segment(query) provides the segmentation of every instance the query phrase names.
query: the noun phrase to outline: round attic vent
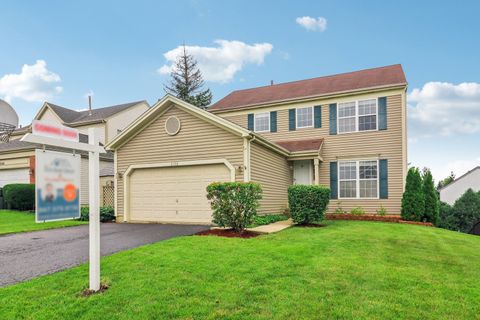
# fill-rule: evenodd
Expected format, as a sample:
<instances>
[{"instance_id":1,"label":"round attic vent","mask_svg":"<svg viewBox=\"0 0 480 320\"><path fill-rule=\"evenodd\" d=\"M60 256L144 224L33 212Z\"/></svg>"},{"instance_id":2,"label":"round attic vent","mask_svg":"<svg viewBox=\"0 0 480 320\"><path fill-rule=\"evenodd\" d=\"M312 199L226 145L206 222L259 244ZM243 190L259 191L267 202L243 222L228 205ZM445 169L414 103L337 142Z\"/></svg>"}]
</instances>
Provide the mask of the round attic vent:
<instances>
[{"instance_id":1,"label":"round attic vent","mask_svg":"<svg viewBox=\"0 0 480 320\"><path fill-rule=\"evenodd\" d=\"M165 122L165 130L167 134L172 135L172 136L177 134L180 130L181 126L180 120L176 117L174 116L170 116Z\"/></svg>"}]
</instances>

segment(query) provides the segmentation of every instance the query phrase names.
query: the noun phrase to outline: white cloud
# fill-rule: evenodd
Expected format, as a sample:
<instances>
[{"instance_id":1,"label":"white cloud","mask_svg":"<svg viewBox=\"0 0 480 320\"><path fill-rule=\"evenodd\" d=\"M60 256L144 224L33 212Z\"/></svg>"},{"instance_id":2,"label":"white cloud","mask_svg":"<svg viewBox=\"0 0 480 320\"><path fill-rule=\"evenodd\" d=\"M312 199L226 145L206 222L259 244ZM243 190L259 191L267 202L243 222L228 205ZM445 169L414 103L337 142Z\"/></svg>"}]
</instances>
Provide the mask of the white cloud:
<instances>
[{"instance_id":1,"label":"white cloud","mask_svg":"<svg viewBox=\"0 0 480 320\"><path fill-rule=\"evenodd\" d=\"M300 25L309 31L318 31L322 32L326 30L327 26L327 22L326 18L323 17L313 18L309 16L304 16L302 17L297 17L296 19L296 23Z\"/></svg>"},{"instance_id":2,"label":"white cloud","mask_svg":"<svg viewBox=\"0 0 480 320\"><path fill-rule=\"evenodd\" d=\"M14 98L19 98L31 102L40 102L48 99L54 95L62 92L63 88L57 84L61 83L61 79L59 75L48 70L46 62L43 60L37 60L35 64L31 65L26 64L22 66L22 71L18 74L7 74L0 78L0 96L3 96L7 101L11 101Z\"/></svg>"},{"instance_id":3,"label":"white cloud","mask_svg":"<svg viewBox=\"0 0 480 320\"><path fill-rule=\"evenodd\" d=\"M187 53L193 55L198 62L198 66L202 73L204 80L212 82L224 83L232 80L237 72L238 72L247 64L255 64L259 65L263 64L266 55L270 54L273 49L273 45L269 43L259 43L251 45L246 44L240 41L216 40L217 47L185 46ZM178 56L183 53L183 46L179 46L163 54L168 63L156 70L161 74L169 74L172 70L174 64Z\"/></svg>"},{"instance_id":4,"label":"white cloud","mask_svg":"<svg viewBox=\"0 0 480 320\"><path fill-rule=\"evenodd\" d=\"M447 136L460 133L465 134L480 133L480 83L465 83L455 84L444 82L428 82L421 88L414 88L408 97L410 124L415 133L424 136Z\"/></svg>"}]
</instances>

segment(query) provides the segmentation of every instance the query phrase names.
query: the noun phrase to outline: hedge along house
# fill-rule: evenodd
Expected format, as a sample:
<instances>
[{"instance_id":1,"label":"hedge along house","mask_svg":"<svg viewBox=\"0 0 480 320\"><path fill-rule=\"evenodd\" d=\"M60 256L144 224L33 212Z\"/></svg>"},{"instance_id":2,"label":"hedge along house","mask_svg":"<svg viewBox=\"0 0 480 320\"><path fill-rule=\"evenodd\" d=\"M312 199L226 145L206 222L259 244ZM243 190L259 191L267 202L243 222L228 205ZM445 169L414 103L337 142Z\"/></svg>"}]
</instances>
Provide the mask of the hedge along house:
<instances>
[{"instance_id":1,"label":"hedge along house","mask_svg":"<svg viewBox=\"0 0 480 320\"><path fill-rule=\"evenodd\" d=\"M115 151L116 212L118 221L181 223L211 223L211 212L204 188L212 181L252 181L260 183L263 189L263 198L260 203L260 214L282 213L287 207L287 189L290 184L320 184L330 187L332 191L329 213L341 206L345 211L361 205L368 213L373 213L382 206L390 213L399 214L406 169L406 82L401 66L397 65L350 73L238 91L232 93L204 111L169 95L165 97L108 144L106 148Z\"/></svg>"}]
</instances>

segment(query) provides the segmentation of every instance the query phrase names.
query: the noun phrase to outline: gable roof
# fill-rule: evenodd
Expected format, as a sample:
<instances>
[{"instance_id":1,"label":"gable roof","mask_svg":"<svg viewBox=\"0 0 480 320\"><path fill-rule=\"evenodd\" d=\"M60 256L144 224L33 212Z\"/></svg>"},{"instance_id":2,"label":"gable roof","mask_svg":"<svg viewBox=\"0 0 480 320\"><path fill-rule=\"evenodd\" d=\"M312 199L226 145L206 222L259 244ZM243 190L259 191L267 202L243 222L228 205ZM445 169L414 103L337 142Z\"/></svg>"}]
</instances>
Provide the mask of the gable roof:
<instances>
[{"instance_id":1,"label":"gable roof","mask_svg":"<svg viewBox=\"0 0 480 320\"><path fill-rule=\"evenodd\" d=\"M105 107L92 109L90 115L90 110L86 110L78 111L56 105L50 102L46 102L39 112L35 119L39 116L46 107L49 107L60 119L63 123L72 126L84 124L94 122L99 122L104 120L116 114L141 103L149 104L145 100L128 103Z\"/></svg>"},{"instance_id":2,"label":"gable roof","mask_svg":"<svg viewBox=\"0 0 480 320\"><path fill-rule=\"evenodd\" d=\"M150 122L174 105L179 108L195 116L213 124L240 137L255 137L255 139L269 148L285 155L289 155L289 151L281 146L266 139L236 124L202 109L192 105L180 99L169 94L167 94L146 112L134 121L111 141L107 144L106 149L109 150L116 150L133 138L136 134L150 124Z\"/></svg>"},{"instance_id":3,"label":"gable roof","mask_svg":"<svg viewBox=\"0 0 480 320\"><path fill-rule=\"evenodd\" d=\"M461 179L468 176L469 175L475 171L479 169L480 169L480 166L477 166L475 167L459 177L455 179L450 183L443 187L438 189L438 191L444 190L448 188L453 185Z\"/></svg>"},{"instance_id":4,"label":"gable roof","mask_svg":"<svg viewBox=\"0 0 480 320\"><path fill-rule=\"evenodd\" d=\"M394 86L400 86L407 85L406 79L401 64L394 65L352 72L321 77L254 88L234 91L208 108L208 111L217 112L242 108L255 105L313 97L331 94Z\"/></svg>"}]
</instances>

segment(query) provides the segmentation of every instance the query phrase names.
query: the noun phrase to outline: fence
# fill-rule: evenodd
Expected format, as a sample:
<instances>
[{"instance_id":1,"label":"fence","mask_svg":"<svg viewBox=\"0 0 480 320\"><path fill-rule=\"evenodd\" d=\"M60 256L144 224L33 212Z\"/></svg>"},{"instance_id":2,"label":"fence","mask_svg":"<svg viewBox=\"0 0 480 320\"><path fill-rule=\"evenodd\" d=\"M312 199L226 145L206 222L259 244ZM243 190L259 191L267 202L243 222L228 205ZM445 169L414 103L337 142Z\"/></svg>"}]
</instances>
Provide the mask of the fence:
<instances>
[{"instance_id":1,"label":"fence","mask_svg":"<svg viewBox=\"0 0 480 320\"><path fill-rule=\"evenodd\" d=\"M114 207L114 186L108 185L107 186L103 186L103 193L102 202L102 206L109 206Z\"/></svg>"}]
</instances>

